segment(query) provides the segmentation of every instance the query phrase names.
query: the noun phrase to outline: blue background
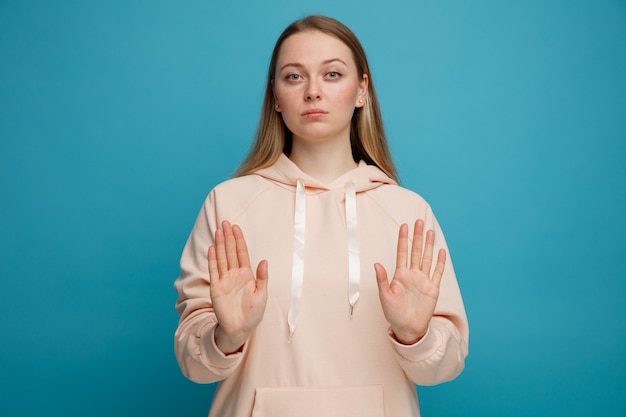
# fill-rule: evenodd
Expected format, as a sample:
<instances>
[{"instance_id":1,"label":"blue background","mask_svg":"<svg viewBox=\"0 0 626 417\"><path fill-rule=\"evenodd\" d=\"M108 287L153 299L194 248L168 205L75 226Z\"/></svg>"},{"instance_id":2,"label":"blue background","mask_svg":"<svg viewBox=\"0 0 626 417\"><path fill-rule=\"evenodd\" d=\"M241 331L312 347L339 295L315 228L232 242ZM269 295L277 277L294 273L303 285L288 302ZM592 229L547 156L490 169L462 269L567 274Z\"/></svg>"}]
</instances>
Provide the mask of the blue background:
<instances>
[{"instance_id":1,"label":"blue background","mask_svg":"<svg viewBox=\"0 0 626 417\"><path fill-rule=\"evenodd\" d=\"M419 390L424 416L625 416L626 266L626 2L614 0L452 1L358 1L309 6L296 2L132 1L64 1L0 0L0 273L1 279L0 416L105 416L206 416L214 387L192 384L181 375L173 355L173 334L177 321L172 284L178 273L178 258L205 195L215 184L229 177L245 154L256 127L268 61L276 37L289 22L310 13L328 14L343 21L358 34L368 53L391 145L404 185L422 194L434 207L449 242L471 324L470 354L465 372L454 382Z\"/></svg>"}]
</instances>

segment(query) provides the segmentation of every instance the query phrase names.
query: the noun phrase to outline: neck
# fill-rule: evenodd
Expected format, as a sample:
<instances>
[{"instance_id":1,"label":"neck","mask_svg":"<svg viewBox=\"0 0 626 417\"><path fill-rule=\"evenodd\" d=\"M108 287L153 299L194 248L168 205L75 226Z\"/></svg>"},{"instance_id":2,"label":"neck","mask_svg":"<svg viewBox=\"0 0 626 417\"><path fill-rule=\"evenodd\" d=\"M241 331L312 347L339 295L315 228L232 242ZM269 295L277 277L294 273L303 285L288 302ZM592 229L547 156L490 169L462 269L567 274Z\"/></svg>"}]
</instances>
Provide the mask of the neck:
<instances>
[{"instance_id":1,"label":"neck","mask_svg":"<svg viewBox=\"0 0 626 417\"><path fill-rule=\"evenodd\" d=\"M301 141L294 139L291 152L289 157L302 171L311 176L324 183L329 183L349 171L357 167L357 163L353 159L349 138L347 141L335 142L313 142Z\"/></svg>"}]
</instances>

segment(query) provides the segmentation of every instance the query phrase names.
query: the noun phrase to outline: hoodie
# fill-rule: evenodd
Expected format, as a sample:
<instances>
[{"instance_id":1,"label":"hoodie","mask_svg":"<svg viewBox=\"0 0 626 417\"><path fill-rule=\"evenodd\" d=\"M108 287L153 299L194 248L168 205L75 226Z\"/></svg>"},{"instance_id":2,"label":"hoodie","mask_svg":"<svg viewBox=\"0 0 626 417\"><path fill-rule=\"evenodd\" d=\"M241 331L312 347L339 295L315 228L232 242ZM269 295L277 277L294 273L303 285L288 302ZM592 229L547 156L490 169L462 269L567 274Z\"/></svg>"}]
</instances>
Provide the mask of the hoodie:
<instances>
[{"instance_id":1,"label":"hoodie","mask_svg":"<svg viewBox=\"0 0 626 417\"><path fill-rule=\"evenodd\" d=\"M179 297L176 304L180 319L175 336L175 353L183 374L199 384L220 381L208 416L233 417L341 416L376 417L420 416L415 385L433 385L454 379L462 371L468 351L468 323L450 256L447 257L438 303L426 335L414 345L402 345L394 338L384 317L378 294L374 263L379 262L386 268L391 280L395 269L398 230L402 223L413 225L418 218L424 219L426 229L435 230L435 254L441 247L449 252L442 232L428 204L417 194L401 187L376 167L360 162L357 167L327 185L309 176L282 154L274 165L247 176L232 179L218 185L208 195L185 246L181 258L181 273L174 285ZM253 269L263 258L268 261L269 271L267 303L263 319L239 352L225 356L216 346L214 333L217 322L211 303L207 256L208 247L214 244L215 231L224 219L240 226L245 235Z\"/></svg>"}]
</instances>

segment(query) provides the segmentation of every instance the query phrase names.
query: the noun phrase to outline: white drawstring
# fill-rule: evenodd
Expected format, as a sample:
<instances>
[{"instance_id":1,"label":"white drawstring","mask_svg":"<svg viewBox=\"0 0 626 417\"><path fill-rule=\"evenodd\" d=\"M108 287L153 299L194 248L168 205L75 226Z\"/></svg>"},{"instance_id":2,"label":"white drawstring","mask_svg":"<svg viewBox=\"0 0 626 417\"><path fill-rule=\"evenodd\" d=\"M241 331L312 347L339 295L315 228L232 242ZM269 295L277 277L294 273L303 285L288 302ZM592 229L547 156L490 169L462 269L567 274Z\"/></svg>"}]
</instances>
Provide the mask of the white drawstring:
<instances>
[{"instance_id":1,"label":"white drawstring","mask_svg":"<svg viewBox=\"0 0 626 417\"><path fill-rule=\"evenodd\" d=\"M355 303L358 301L360 294L360 258L358 241L357 224L356 195L354 182L350 182L345 185L345 205L348 246L349 262L348 266L349 284L349 294L350 314L352 318Z\"/></svg>"},{"instance_id":2,"label":"white drawstring","mask_svg":"<svg viewBox=\"0 0 626 417\"><path fill-rule=\"evenodd\" d=\"M288 315L289 335L288 340L290 344L298 322L302 298L304 274L306 205L306 192L304 184L298 179L296 190L294 221L294 238L293 259L290 300ZM352 318L354 307L360 297L360 257L358 241L357 224L356 193L354 182L350 182L345 185L345 201L346 223L348 243L348 275L349 281L348 290L349 294L350 314Z\"/></svg>"},{"instance_id":3,"label":"white drawstring","mask_svg":"<svg viewBox=\"0 0 626 417\"><path fill-rule=\"evenodd\" d=\"M294 221L294 245L291 288L291 296L288 314L289 336L289 343L290 343L299 319L300 308L301 304L304 274L304 259L305 237L306 205L306 196L305 187L299 179L297 182Z\"/></svg>"}]
</instances>

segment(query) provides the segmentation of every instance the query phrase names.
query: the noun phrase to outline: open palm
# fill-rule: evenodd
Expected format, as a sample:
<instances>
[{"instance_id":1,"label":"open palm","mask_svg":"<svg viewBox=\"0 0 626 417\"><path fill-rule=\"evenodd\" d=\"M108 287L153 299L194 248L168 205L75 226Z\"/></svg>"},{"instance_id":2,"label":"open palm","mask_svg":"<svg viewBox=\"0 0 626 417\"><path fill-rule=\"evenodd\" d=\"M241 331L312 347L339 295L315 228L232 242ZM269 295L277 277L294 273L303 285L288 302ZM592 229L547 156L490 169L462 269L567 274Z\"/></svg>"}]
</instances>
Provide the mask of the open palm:
<instances>
[{"instance_id":1,"label":"open palm","mask_svg":"<svg viewBox=\"0 0 626 417\"><path fill-rule=\"evenodd\" d=\"M218 322L218 332L215 337L219 348L226 352L237 350L247 339L262 319L267 301L267 261L259 262L256 273L256 278L251 268L247 246L241 229L237 226L232 226L226 220L222 224L222 229L218 229L215 234L215 246L210 246L208 254L208 263L211 282L210 290L213 306Z\"/></svg>"},{"instance_id":2,"label":"open palm","mask_svg":"<svg viewBox=\"0 0 626 417\"><path fill-rule=\"evenodd\" d=\"M416 220L414 228L413 240L409 259L408 242L408 226L404 223L400 228L397 249L396 267L392 281L389 282L386 270L381 264L377 263L375 267L380 299L384 314L395 336L402 344L413 344L425 335L434 312L439 295L439 288L445 265L446 253L443 249L439 251L434 271L431 278L430 272L433 261L434 233L431 229L427 232L424 247L422 248L424 224L423 220Z\"/></svg>"}]
</instances>

